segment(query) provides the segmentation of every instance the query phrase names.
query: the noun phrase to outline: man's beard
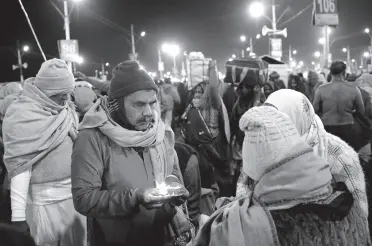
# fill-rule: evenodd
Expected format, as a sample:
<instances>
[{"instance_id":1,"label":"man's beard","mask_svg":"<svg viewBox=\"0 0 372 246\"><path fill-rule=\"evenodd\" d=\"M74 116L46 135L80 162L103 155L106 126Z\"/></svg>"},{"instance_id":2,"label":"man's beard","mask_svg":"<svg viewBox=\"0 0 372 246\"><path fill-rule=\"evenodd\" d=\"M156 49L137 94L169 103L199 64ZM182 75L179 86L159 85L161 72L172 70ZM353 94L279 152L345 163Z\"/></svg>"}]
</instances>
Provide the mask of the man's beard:
<instances>
[{"instance_id":1,"label":"man's beard","mask_svg":"<svg viewBox=\"0 0 372 246\"><path fill-rule=\"evenodd\" d=\"M135 130L140 131L145 131L153 127L155 123L155 119L152 115L151 117L145 117L141 119L136 122L136 126L134 126Z\"/></svg>"}]
</instances>

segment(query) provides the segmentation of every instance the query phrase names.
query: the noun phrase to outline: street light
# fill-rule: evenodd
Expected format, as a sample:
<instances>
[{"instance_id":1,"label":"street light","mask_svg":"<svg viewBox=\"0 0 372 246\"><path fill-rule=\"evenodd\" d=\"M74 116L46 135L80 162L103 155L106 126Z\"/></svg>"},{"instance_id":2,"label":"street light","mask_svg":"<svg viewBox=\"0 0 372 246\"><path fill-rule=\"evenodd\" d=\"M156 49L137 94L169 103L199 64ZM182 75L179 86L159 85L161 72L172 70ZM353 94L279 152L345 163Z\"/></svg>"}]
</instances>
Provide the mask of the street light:
<instances>
[{"instance_id":1,"label":"street light","mask_svg":"<svg viewBox=\"0 0 372 246\"><path fill-rule=\"evenodd\" d=\"M292 54L293 52L293 55L295 55L297 54L297 50L293 50Z\"/></svg>"},{"instance_id":2,"label":"street light","mask_svg":"<svg viewBox=\"0 0 372 246\"><path fill-rule=\"evenodd\" d=\"M236 55L234 54L232 54L232 58L235 59L236 57Z\"/></svg>"},{"instance_id":3,"label":"street light","mask_svg":"<svg viewBox=\"0 0 372 246\"><path fill-rule=\"evenodd\" d=\"M140 35L142 37L146 36L146 32L144 31L142 31Z\"/></svg>"},{"instance_id":4,"label":"street light","mask_svg":"<svg viewBox=\"0 0 372 246\"><path fill-rule=\"evenodd\" d=\"M352 63L355 63L356 60L354 59L352 59Z\"/></svg>"},{"instance_id":5,"label":"street light","mask_svg":"<svg viewBox=\"0 0 372 246\"><path fill-rule=\"evenodd\" d=\"M174 44L170 44L166 43L162 45L162 51L167 54L173 57L173 72L175 76L176 78L177 76L177 71L176 56L180 53L180 49L178 45Z\"/></svg>"},{"instance_id":6,"label":"street light","mask_svg":"<svg viewBox=\"0 0 372 246\"><path fill-rule=\"evenodd\" d=\"M84 58L82 56L78 56L76 60L77 63L79 64L83 64L84 62Z\"/></svg>"},{"instance_id":7,"label":"street light","mask_svg":"<svg viewBox=\"0 0 372 246\"><path fill-rule=\"evenodd\" d=\"M342 51L343 52L345 53L349 50L347 48L343 48Z\"/></svg>"},{"instance_id":8,"label":"street light","mask_svg":"<svg viewBox=\"0 0 372 246\"><path fill-rule=\"evenodd\" d=\"M256 36L256 39L260 39L261 37L260 33L259 35L258 33Z\"/></svg>"},{"instance_id":9,"label":"street light","mask_svg":"<svg viewBox=\"0 0 372 246\"><path fill-rule=\"evenodd\" d=\"M320 58L321 56L321 52L317 51L314 53L314 55L316 58Z\"/></svg>"},{"instance_id":10,"label":"street light","mask_svg":"<svg viewBox=\"0 0 372 246\"><path fill-rule=\"evenodd\" d=\"M304 66L304 62L302 61L300 61L299 64L300 67L303 67Z\"/></svg>"},{"instance_id":11,"label":"street light","mask_svg":"<svg viewBox=\"0 0 372 246\"><path fill-rule=\"evenodd\" d=\"M264 15L264 11L265 11L264 5L260 2L255 2L251 4L249 8L249 12L252 17L257 18L258 18Z\"/></svg>"},{"instance_id":12,"label":"street light","mask_svg":"<svg viewBox=\"0 0 372 246\"><path fill-rule=\"evenodd\" d=\"M371 29L367 28L363 31L367 34L370 34L370 30Z\"/></svg>"},{"instance_id":13,"label":"street light","mask_svg":"<svg viewBox=\"0 0 372 246\"><path fill-rule=\"evenodd\" d=\"M240 36L240 38L241 42L245 42L246 41L246 37L244 35Z\"/></svg>"},{"instance_id":14,"label":"street light","mask_svg":"<svg viewBox=\"0 0 372 246\"><path fill-rule=\"evenodd\" d=\"M30 46L25 45L24 47L23 45L23 50L24 52L28 52L30 48L28 47Z\"/></svg>"},{"instance_id":15,"label":"street light","mask_svg":"<svg viewBox=\"0 0 372 246\"><path fill-rule=\"evenodd\" d=\"M110 65L108 62L104 65L107 67L111 66Z\"/></svg>"},{"instance_id":16,"label":"street light","mask_svg":"<svg viewBox=\"0 0 372 246\"><path fill-rule=\"evenodd\" d=\"M315 63L313 60L311 63L314 67Z\"/></svg>"},{"instance_id":17,"label":"street light","mask_svg":"<svg viewBox=\"0 0 372 246\"><path fill-rule=\"evenodd\" d=\"M249 47L247 47L246 50L248 52L252 49Z\"/></svg>"},{"instance_id":18,"label":"street light","mask_svg":"<svg viewBox=\"0 0 372 246\"><path fill-rule=\"evenodd\" d=\"M323 37L319 39L319 44L324 45L325 45L325 38Z\"/></svg>"},{"instance_id":19,"label":"street light","mask_svg":"<svg viewBox=\"0 0 372 246\"><path fill-rule=\"evenodd\" d=\"M368 58L370 56L369 52L364 52L363 55L363 57Z\"/></svg>"}]
</instances>

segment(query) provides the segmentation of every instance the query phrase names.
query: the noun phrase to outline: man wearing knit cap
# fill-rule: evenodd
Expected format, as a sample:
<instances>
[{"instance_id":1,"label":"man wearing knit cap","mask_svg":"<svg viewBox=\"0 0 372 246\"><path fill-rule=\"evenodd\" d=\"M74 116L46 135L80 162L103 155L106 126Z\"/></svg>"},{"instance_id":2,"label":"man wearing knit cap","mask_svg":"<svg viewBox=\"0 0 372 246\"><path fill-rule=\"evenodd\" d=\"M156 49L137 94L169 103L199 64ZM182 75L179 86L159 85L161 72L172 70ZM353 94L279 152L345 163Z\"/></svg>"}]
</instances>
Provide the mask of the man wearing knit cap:
<instances>
[{"instance_id":1,"label":"man wearing knit cap","mask_svg":"<svg viewBox=\"0 0 372 246\"><path fill-rule=\"evenodd\" d=\"M187 191L176 200L154 195L156 184L165 182L166 177L173 174L179 177L178 159L174 149L174 135L171 129L160 120L160 110L157 98L158 88L151 77L141 68L137 62L127 61L121 63L114 69L108 97L103 97L98 100L85 115L79 127L80 131L74 149L72 157L72 188L75 207L80 213L91 218L92 224L91 239L94 245L103 245L107 246L120 245L151 245L160 246L165 245L166 240L164 231L166 227L174 217L176 211L175 206L181 205L188 195Z\"/></svg>"},{"instance_id":2,"label":"man wearing knit cap","mask_svg":"<svg viewBox=\"0 0 372 246\"><path fill-rule=\"evenodd\" d=\"M77 116L68 99L74 87L74 78L68 70L67 65L63 60L54 59L44 62L35 78L28 79L25 83L22 94L19 98L10 105L5 114L3 123L4 155L4 160L11 183L11 195L12 223L23 231L30 231L37 245L86 245L86 219L74 210L71 189L71 158L73 143L77 136Z\"/></svg>"}]
</instances>

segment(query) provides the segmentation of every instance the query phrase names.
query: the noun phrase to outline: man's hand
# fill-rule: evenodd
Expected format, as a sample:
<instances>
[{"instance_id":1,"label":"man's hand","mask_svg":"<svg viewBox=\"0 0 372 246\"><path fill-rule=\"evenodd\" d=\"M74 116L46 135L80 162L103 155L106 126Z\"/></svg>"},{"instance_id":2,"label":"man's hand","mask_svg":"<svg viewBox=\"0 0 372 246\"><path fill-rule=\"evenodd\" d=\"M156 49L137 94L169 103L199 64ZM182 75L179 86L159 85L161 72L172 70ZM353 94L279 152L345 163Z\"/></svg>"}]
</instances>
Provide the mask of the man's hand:
<instances>
[{"instance_id":1,"label":"man's hand","mask_svg":"<svg viewBox=\"0 0 372 246\"><path fill-rule=\"evenodd\" d=\"M25 221L14 221L16 222L12 222L12 225L19 231L25 233L30 233L30 229L28 223Z\"/></svg>"},{"instance_id":2,"label":"man's hand","mask_svg":"<svg viewBox=\"0 0 372 246\"><path fill-rule=\"evenodd\" d=\"M138 198L138 203L144 207L149 210L162 207L164 202L164 198L165 197L153 195L156 194L156 189L154 188L147 188L149 189L141 190L143 189L138 189L136 190L136 194Z\"/></svg>"},{"instance_id":3,"label":"man's hand","mask_svg":"<svg viewBox=\"0 0 372 246\"><path fill-rule=\"evenodd\" d=\"M74 73L74 77L80 79L84 80L85 81L88 77L84 74L81 72L78 71Z\"/></svg>"}]
</instances>

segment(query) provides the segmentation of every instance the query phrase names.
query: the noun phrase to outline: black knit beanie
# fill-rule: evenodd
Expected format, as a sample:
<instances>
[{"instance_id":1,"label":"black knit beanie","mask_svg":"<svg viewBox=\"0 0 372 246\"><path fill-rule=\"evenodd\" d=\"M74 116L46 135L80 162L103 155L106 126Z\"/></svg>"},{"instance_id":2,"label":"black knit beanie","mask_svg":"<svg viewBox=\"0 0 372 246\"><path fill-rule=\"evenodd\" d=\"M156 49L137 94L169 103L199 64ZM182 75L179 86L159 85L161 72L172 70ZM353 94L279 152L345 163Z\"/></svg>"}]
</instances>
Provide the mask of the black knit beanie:
<instances>
[{"instance_id":1,"label":"black knit beanie","mask_svg":"<svg viewBox=\"0 0 372 246\"><path fill-rule=\"evenodd\" d=\"M139 63L135 61L126 61L119 64L114 68L113 72L113 79L112 77L109 93L109 100L115 99L129 95L138 91L145 90L154 90L158 93L158 88L157 86L151 77L145 70L141 69Z\"/></svg>"}]
</instances>

